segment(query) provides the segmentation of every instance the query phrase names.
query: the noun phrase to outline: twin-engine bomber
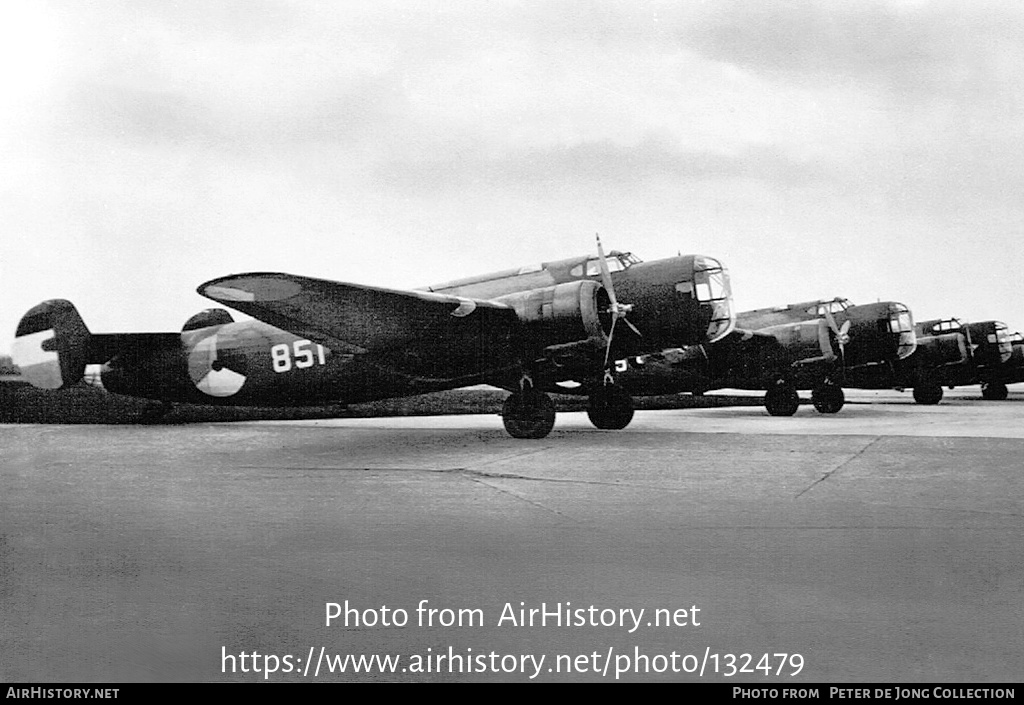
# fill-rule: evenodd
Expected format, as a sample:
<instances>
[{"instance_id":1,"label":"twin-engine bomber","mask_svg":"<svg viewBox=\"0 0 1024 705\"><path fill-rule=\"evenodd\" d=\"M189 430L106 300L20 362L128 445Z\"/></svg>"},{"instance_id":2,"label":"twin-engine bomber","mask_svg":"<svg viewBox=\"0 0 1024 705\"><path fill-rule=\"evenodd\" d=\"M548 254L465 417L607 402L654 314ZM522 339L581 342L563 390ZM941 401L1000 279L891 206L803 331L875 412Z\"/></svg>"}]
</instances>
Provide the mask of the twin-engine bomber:
<instances>
[{"instance_id":1,"label":"twin-engine bomber","mask_svg":"<svg viewBox=\"0 0 1024 705\"><path fill-rule=\"evenodd\" d=\"M881 368L891 373L892 365L912 355L917 345L911 313L905 305L891 301L854 306L847 299L838 298L785 305L739 313L735 331L721 339L624 361L617 381L632 394L698 393L721 388L765 390L765 405L769 415L792 416L799 406L798 389L811 389L813 405L821 413L838 413L846 402L843 388L853 377Z\"/></svg>"},{"instance_id":2,"label":"twin-engine bomber","mask_svg":"<svg viewBox=\"0 0 1024 705\"><path fill-rule=\"evenodd\" d=\"M225 309L210 309L190 318L180 333L90 333L72 302L56 298L33 307L19 322L11 356L29 382L44 389L67 388L82 379L87 364L101 365L101 383L108 392L162 401L230 405L285 406L371 401L485 383L511 390L501 413L507 432L517 438L543 438L553 429L555 405L544 391L565 380L583 380L589 393L588 415L597 428L624 429L633 416L632 396L617 383L613 361L677 347L715 341L729 335L735 324L728 273L717 259L692 254L644 263L631 254L613 251L606 256L598 239L596 256L583 256L458 280L420 290L394 290L279 273L250 273L227 276L201 284L199 294L256 318L236 323Z\"/></svg>"},{"instance_id":3,"label":"twin-engine bomber","mask_svg":"<svg viewBox=\"0 0 1024 705\"><path fill-rule=\"evenodd\" d=\"M1008 395L1007 384L1024 381L1024 351L1019 333L1011 335L1005 323L998 321L965 322L955 318L922 321L916 327L918 346L914 354L902 360L891 369L862 370L852 376L850 387L875 389L894 388L903 389L912 388L915 401L920 404L938 404L943 396L942 386L953 387L980 384L983 398L987 400L1005 400Z\"/></svg>"}]
</instances>

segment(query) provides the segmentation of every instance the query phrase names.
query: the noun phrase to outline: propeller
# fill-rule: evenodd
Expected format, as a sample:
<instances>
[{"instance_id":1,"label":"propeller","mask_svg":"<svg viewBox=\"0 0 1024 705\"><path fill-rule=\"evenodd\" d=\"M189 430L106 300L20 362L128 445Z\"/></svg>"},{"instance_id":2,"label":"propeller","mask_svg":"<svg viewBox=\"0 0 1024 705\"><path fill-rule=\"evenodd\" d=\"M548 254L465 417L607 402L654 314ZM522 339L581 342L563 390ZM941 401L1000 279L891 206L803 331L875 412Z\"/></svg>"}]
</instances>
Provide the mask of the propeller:
<instances>
[{"instance_id":1,"label":"propeller","mask_svg":"<svg viewBox=\"0 0 1024 705\"><path fill-rule=\"evenodd\" d=\"M851 321L847 320L840 326L838 326L832 312L826 307L824 311L824 316L830 328L835 335L840 348L840 354L844 355L845 352L844 347L850 341L849 330L851 325Z\"/></svg>"},{"instance_id":2,"label":"propeller","mask_svg":"<svg viewBox=\"0 0 1024 705\"><path fill-rule=\"evenodd\" d=\"M610 304L609 309L612 315L612 323L609 331L603 367L607 370L613 339L616 324L620 319L641 338L641 332L625 317L633 308L631 304L619 303L616 297L612 280L599 235L596 235L596 240L598 255L598 259L603 285L608 295Z\"/></svg>"}]
</instances>

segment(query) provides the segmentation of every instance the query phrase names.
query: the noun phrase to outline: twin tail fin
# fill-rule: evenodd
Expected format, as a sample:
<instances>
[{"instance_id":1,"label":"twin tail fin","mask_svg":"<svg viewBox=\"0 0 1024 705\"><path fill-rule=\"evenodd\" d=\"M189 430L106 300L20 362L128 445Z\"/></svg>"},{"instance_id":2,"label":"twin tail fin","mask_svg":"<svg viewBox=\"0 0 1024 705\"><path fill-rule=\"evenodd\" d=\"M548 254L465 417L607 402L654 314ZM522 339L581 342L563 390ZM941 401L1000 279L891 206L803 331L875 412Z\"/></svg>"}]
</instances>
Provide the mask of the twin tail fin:
<instances>
[{"instance_id":1,"label":"twin tail fin","mask_svg":"<svg viewBox=\"0 0 1024 705\"><path fill-rule=\"evenodd\" d=\"M69 301L62 299L53 299L38 304L24 315L18 325L12 349L12 360L20 369L26 380L36 387L46 389L63 389L71 386L82 380L85 370L90 333L74 305Z\"/></svg>"}]
</instances>

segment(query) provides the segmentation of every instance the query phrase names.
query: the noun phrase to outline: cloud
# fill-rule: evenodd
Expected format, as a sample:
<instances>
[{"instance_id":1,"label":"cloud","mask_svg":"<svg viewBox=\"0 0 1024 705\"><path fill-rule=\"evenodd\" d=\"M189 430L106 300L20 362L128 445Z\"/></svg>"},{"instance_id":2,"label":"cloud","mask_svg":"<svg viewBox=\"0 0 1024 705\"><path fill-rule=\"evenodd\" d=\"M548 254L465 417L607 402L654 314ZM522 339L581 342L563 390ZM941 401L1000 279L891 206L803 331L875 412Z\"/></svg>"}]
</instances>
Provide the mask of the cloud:
<instances>
[{"instance_id":1,"label":"cloud","mask_svg":"<svg viewBox=\"0 0 1024 705\"><path fill-rule=\"evenodd\" d=\"M880 87L912 98L925 98L946 92L964 90L980 77L1002 72L999 57L1007 49L1020 50L1024 16L1017 3L974 3L930 2L911 5L889 2L818 2L809 0L766 3L720 3L708 5L698 21L688 21L678 26L679 37L705 56L740 65L752 71L794 79L801 77L831 83L848 81L868 87Z\"/></svg>"},{"instance_id":2,"label":"cloud","mask_svg":"<svg viewBox=\"0 0 1024 705\"><path fill-rule=\"evenodd\" d=\"M749 147L735 154L680 149L671 140L649 137L635 145L622 145L609 140L586 142L562 147L530 149L491 155L479 146L468 145L441 151L432 159L383 163L371 173L374 185L379 188L422 193L438 190L457 190L465 188L513 189L534 197L565 189L568 184L574 189L585 188L616 189L622 192L638 192L667 183L678 185L700 181L722 182L741 180L769 183L778 188L790 188L827 183L831 177L827 166L811 161L799 161L768 147Z\"/></svg>"},{"instance_id":3,"label":"cloud","mask_svg":"<svg viewBox=\"0 0 1024 705\"><path fill-rule=\"evenodd\" d=\"M490 258L484 269L579 251L579 232L643 233L636 250L661 242L674 253L680 232L699 233L705 249L728 259L747 256L759 267L775 246L799 249L805 240L827 240L853 252L870 241L869 262L890 236L906 237L896 255L919 251L922 232L950 247L984 235L995 242L1016 236L1021 224L1024 144L1019 66L1023 65L1021 14L1015 5L885 2L653 3L453 2L440 3L112 2L28 4L5 29L7 59L25 63L2 96L0 190L7 235L22 253L10 284L21 298L53 296L37 273L34 281L13 278L47 269L50 250L85 263L99 251L113 282L158 298L178 280L188 296L198 276L222 274L221 267L284 268L331 277L342 263L371 262L378 270L355 273L368 281L417 284L478 270L477 254ZM94 285L87 267L67 274L85 290ZM413 249L421 254L409 264L396 254Z\"/></svg>"}]
</instances>

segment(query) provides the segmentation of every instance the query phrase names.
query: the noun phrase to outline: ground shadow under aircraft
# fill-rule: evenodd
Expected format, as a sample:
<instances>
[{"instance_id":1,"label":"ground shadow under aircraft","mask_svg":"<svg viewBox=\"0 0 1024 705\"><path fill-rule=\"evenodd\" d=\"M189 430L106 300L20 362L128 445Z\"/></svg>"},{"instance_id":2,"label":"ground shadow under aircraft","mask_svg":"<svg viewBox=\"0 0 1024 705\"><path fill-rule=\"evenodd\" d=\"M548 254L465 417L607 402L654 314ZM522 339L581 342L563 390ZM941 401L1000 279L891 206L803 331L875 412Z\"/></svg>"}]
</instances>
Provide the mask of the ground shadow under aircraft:
<instances>
[{"instance_id":1,"label":"ground shadow under aircraft","mask_svg":"<svg viewBox=\"0 0 1024 705\"><path fill-rule=\"evenodd\" d=\"M159 418L152 418L160 403L108 393L84 383L66 390L54 391L36 389L23 381L10 379L0 382L0 423L109 424L129 424L148 423L177 424L204 422L349 418L475 414L499 414L508 392L499 389L477 388L445 391L416 396L341 406L283 407L229 407L177 404ZM638 410L710 408L737 406L762 406L760 395L739 396L723 394L694 395L678 394L634 398ZM585 411L588 402L586 396L552 395L558 411Z\"/></svg>"},{"instance_id":2,"label":"ground shadow under aircraft","mask_svg":"<svg viewBox=\"0 0 1024 705\"><path fill-rule=\"evenodd\" d=\"M300 420L338 418L365 418L475 414L499 414L508 391L482 387L452 390L421 395L348 405L297 407L225 407L184 404L176 404L166 413L155 418L153 412L161 407L158 402L111 394L83 382L67 390L53 391L37 389L14 376L0 377L0 423L79 424L186 424L191 423L270 420ZM719 391L700 396L681 394L633 397L637 410L700 409L734 407L752 407L751 411L763 411L762 395L755 392L736 394ZM884 404L916 404L910 394L874 398L870 391L863 398L847 397L847 405ZM587 397L551 394L559 412L586 411ZM946 405L968 405L983 400L977 388L970 388L974 393L948 397L941 402ZM1005 402L1024 402L1024 396L1012 393ZM810 405L809 398L801 398L801 405Z\"/></svg>"}]
</instances>

